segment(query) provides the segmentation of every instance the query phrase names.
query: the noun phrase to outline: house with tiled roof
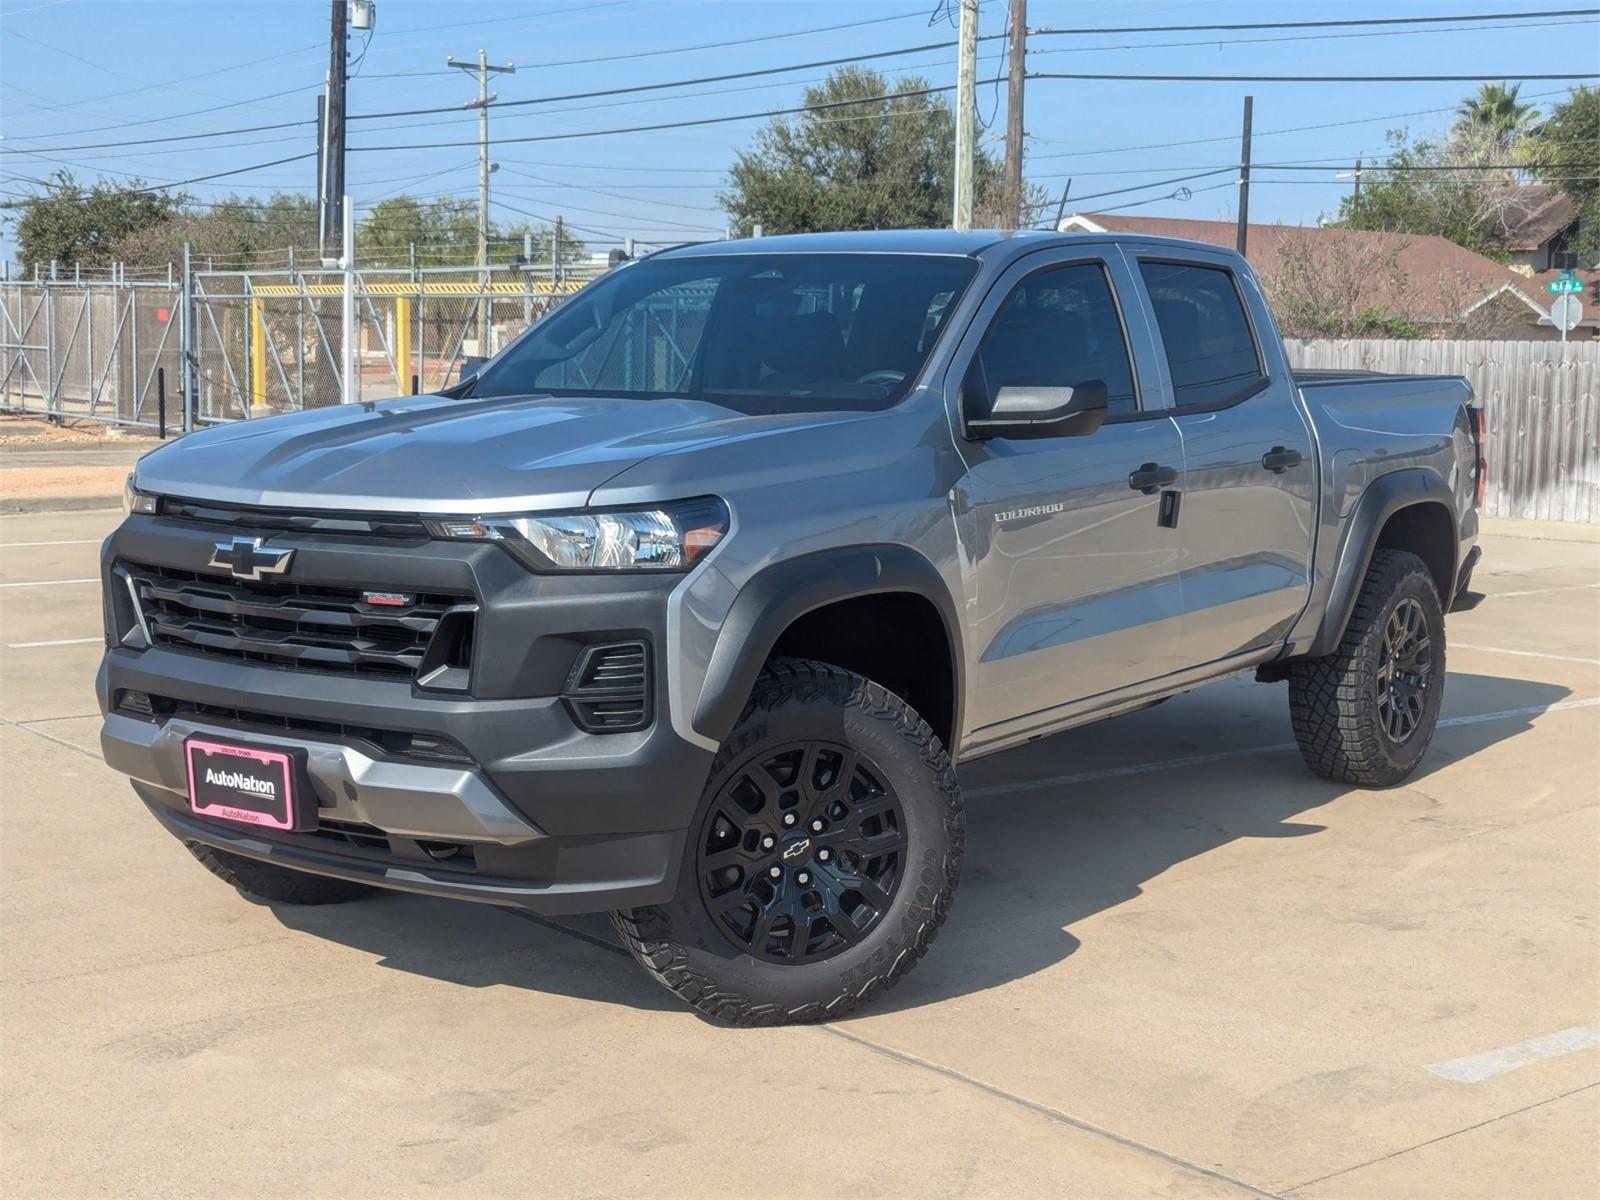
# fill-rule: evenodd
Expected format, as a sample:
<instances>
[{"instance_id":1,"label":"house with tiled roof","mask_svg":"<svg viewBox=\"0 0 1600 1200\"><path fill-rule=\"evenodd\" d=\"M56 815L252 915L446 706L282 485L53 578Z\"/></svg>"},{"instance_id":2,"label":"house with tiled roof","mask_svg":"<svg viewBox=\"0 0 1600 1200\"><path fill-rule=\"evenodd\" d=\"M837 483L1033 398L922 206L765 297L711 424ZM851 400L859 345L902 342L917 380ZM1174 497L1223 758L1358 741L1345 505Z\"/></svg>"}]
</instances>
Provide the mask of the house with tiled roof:
<instances>
[{"instance_id":1,"label":"house with tiled roof","mask_svg":"<svg viewBox=\"0 0 1600 1200\"><path fill-rule=\"evenodd\" d=\"M1250 224L1247 234L1247 257L1270 293L1283 293L1298 276L1314 289L1319 275L1328 291L1347 290L1349 295L1338 299L1349 311L1368 311L1401 318L1437 336L1548 340L1561 336L1549 318L1550 295L1543 279L1480 255L1440 236L1354 230L1332 227ZM1058 225L1062 232L1125 232L1182 238L1233 248L1237 231L1235 222L1108 213L1067 215ZM1600 326L1600 272L1579 271L1586 285L1586 320L1568 336L1574 339L1597 337Z\"/></svg>"}]
</instances>

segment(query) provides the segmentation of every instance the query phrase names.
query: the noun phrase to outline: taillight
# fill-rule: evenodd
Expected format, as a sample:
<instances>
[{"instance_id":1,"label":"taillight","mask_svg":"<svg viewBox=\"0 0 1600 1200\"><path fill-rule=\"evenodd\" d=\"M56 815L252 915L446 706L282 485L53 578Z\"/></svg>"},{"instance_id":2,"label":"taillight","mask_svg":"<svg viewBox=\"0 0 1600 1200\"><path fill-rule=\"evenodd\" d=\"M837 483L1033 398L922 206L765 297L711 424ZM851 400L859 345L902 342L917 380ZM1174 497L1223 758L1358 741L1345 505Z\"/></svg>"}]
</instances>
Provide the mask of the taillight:
<instances>
[{"instance_id":1,"label":"taillight","mask_svg":"<svg viewBox=\"0 0 1600 1200\"><path fill-rule=\"evenodd\" d=\"M1488 469L1487 456L1487 429L1485 409L1480 405L1475 405L1468 409L1476 450L1476 472L1474 502L1477 507L1482 507L1485 499Z\"/></svg>"}]
</instances>

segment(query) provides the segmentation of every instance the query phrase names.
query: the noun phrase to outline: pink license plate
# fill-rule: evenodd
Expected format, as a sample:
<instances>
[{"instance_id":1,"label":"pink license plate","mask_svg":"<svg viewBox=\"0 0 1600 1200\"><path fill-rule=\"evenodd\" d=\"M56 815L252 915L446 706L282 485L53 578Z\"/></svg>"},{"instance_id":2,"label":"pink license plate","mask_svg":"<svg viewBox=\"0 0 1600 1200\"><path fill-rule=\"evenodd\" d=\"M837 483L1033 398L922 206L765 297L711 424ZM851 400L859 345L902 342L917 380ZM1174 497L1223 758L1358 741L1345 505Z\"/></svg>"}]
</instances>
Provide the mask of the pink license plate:
<instances>
[{"instance_id":1,"label":"pink license plate","mask_svg":"<svg viewBox=\"0 0 1600 1200\"><path fill-rule=\"evenodd\" d=\"M290 751L215 742L192 737L185 742L190 808L198 815L278 830L294 830L308 827L301 817L297 788L299 763ZM314 817L308 826L315 828Z\"/></svg>"}]
</instances>

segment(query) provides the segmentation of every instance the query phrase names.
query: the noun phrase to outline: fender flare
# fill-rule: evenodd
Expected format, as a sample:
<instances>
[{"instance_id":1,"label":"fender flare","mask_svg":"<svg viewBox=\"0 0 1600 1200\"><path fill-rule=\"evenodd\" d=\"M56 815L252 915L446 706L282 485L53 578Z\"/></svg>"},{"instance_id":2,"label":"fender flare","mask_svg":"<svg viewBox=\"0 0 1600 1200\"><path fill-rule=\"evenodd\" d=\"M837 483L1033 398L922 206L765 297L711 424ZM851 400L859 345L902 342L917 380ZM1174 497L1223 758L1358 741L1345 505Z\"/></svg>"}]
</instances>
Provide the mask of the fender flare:
<instances>
[{"instance_id":1,"label":"fender flare","mask_svg":"<svg viewBox=\"0 0 1600 1200\"><path fill-rule=\"evenodd\" d=\"M763 568L740 590L723 623L710 658L692 723L694 730L720 743L730 734L750 696L762 668L781 635L795 621L807 613L839 601L892 592L909 592L932 602L943 625L953 673L953 726L959 739L962 718L963 682L959 616L948 586L931 560L904 544L867 544L816 551Z\"/></svg>"},{"instance_id":2,"label":"fender flare","mask_svg":"<svg viewBox=\"0 0 1600 1200\"><path fill-rule=\"evenodd\" d=\"M1320 657L1336 650L1346 630L1382 530L1392 515L1403 509L1425 503L1441 503L1450 515L1452 529L1459 532L1459 519L1452 490L1439 474L1423 468L1406 468L1378 477L1365 488L1346 523L1320 624L1306 657ZM1451 579L1459 556L1459 534L1451 540ZM1449 597L1440 598L1448 608Z\"/></svg>"}]
</instances>

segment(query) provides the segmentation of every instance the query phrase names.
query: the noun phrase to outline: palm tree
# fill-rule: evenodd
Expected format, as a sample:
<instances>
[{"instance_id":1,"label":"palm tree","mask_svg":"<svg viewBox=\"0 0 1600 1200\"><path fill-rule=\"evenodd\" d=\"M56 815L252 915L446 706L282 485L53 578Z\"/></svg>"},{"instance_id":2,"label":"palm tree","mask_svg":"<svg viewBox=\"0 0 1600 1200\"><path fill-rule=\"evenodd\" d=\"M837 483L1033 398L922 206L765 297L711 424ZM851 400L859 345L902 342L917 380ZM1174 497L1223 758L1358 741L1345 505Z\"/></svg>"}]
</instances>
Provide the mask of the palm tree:
<instances>
[{"instance_id":1,"label":"palm tree","mask_svg":"<svg viewBox=\"0 0 1600 1200\"><path fill-rule=\"evenodd\" d=\"M1457 110L1459 128L1485 133L1501 148L1507 147L1532 130L1538 118L1536 106L1518 101L1521 84L1509 85L1503 82L1498 84L1486 83L1481 85L1477 95L1464 98Z\"/></svg>"}]
</instances>

